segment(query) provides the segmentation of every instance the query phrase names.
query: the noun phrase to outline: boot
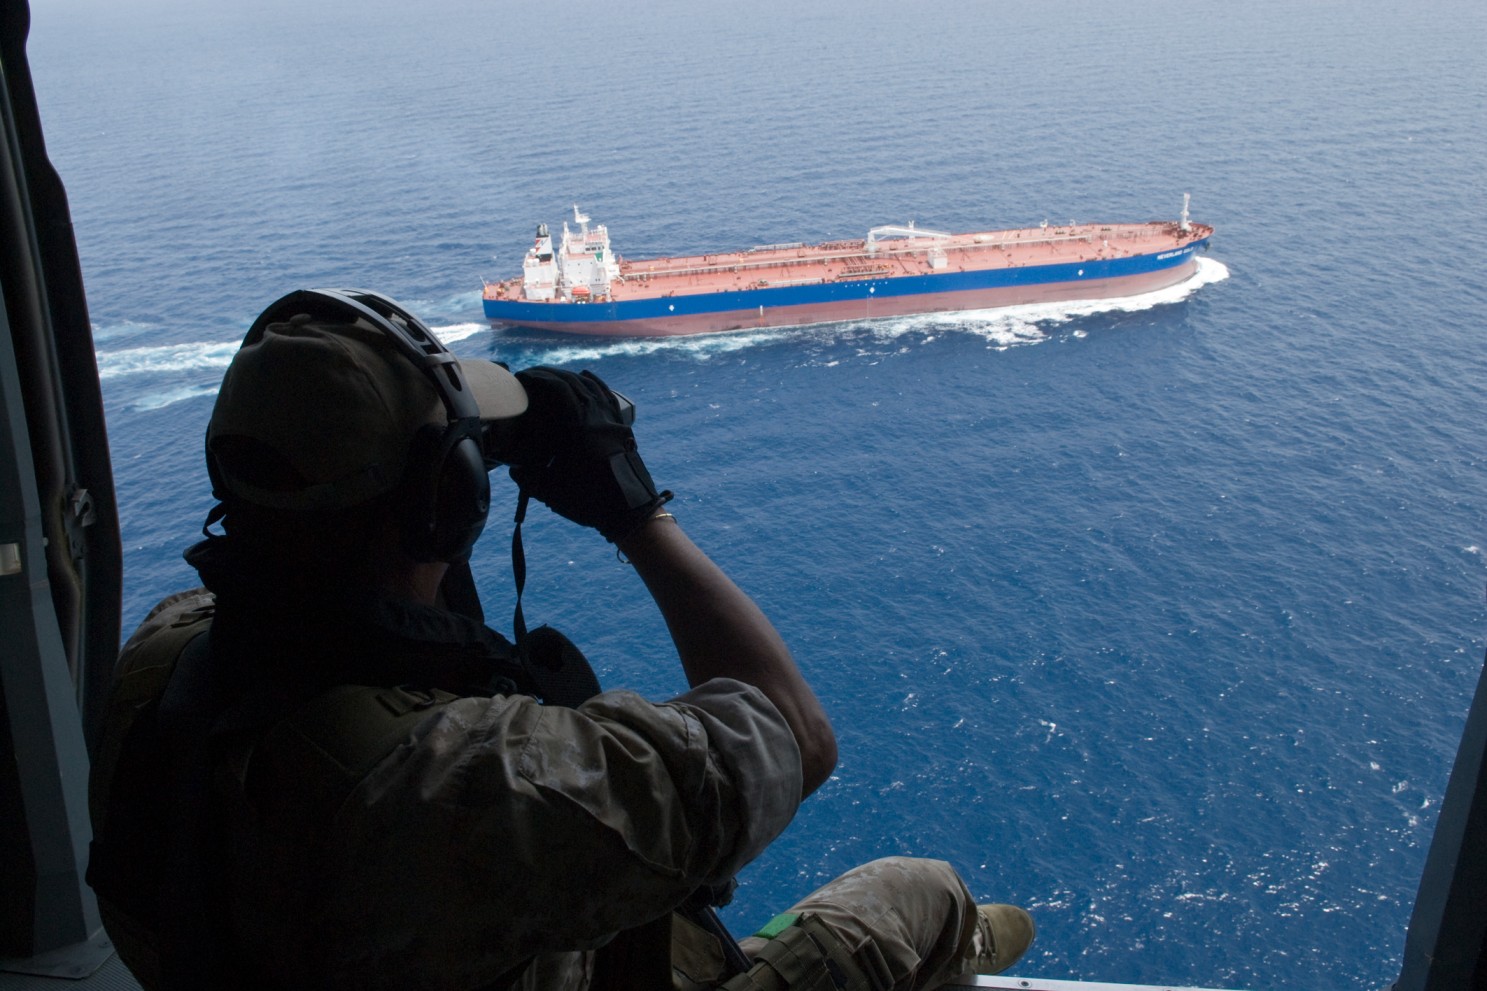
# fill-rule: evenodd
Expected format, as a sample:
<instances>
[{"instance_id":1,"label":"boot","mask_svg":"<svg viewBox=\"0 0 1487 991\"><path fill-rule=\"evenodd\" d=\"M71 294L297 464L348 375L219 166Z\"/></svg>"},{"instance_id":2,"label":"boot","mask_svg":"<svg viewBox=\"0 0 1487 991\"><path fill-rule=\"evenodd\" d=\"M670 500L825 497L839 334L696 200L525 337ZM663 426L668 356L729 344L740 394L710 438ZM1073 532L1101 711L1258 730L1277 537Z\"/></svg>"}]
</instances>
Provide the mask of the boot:
<instances>
[{"instance_id":1,"label":"boot","mask_svg":"<svg viewBox=\"0 0 1487 991\"><path fill-rule=\"evenodd\" d=\"M978 906L978 930L973 938L967 962L971 973L981 975L998 974L1008 969L1021 958L1030 946L1036 934L1036 925L1028 913L1019 907L1003 904L984 904Z\"/></svg>"}]
</instances>

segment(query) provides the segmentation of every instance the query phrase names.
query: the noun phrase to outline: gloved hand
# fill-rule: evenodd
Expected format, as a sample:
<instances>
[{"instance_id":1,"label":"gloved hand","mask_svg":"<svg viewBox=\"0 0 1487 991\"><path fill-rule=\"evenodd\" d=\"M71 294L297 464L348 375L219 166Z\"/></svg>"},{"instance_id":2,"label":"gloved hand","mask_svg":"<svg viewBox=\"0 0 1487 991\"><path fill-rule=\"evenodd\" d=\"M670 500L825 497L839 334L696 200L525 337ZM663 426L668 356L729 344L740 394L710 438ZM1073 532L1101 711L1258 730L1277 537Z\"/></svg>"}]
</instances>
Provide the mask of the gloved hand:
<instances>
[{"instance_id":1,"label":"gloved hand","mask_svg":"<svg viewBox=\"0 0 1487 991\"><path fill-rule=\"evenodd\" d=\"M536 367L515 374L528 396L528 408L518 423L519 440L511 458L510 477L526 492L569 520L596 529L611 543L629 534L672 496L670 492L658 493L649 473L639 455L632 430L620 417L619 405L605 383L588 371L578 374L548 367Z\"/></svg>"}]
</instances>

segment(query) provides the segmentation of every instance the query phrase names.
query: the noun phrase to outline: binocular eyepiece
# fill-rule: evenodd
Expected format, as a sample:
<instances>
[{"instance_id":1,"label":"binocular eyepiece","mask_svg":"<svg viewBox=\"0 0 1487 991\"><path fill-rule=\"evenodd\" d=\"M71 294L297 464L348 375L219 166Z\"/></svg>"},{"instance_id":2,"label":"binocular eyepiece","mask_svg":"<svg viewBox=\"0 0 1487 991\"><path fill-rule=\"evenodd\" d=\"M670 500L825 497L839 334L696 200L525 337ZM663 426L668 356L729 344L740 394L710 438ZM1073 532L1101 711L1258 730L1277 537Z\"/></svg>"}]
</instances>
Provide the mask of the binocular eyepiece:
<instances>
[{"instance_id":1,"label":"binocular eyepiece","mask_svg":"<svg viewBox=\"0 0 1487 991\"><path fill-rule=\"evenodd\" d=\"M635 419L635 408L633 402L617 391L610 389L610 393L614 398L618 406L620 420L627 426L632 426Z\"/></svg>"}]
</instances>

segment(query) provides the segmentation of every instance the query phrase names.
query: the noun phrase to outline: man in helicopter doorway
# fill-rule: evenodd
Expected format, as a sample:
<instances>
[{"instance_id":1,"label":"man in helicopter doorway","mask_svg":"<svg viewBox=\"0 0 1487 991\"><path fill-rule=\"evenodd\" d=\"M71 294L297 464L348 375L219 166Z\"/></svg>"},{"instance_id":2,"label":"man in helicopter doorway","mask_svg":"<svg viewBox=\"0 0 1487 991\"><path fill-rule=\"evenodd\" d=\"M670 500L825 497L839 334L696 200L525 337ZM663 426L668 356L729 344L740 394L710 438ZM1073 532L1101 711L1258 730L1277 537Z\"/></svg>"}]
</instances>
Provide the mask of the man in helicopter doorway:
<instances>
[{"instance_id":1,"label":"man in helicopter doorway","mask_svg":"<svg viewBox=\"0 0 1487 991\"><path fill-rule=\"evenodd\" d=\"M217 504L187 557L206 586L162 601L124 647L98 750L91 791L96 836L89 874L119 953L147 989L707 989L770 991L931 989L965 973L998 973L1020 958L1034 937L1032 919L1012 905L976 905L956 872L943 862L890 857L847 872L736 944L712 913L736 874L776 837L836 764L836 739L823 709L768 618L686 535L637 452L626 403L594 376L538 367L514 375L491 361L454 358L417 319L385 296L358 290L300 290L274 303L256 321L225 375L207 431L207 463ZM562 635L515 620L516 645L485 626L466 560L489 511L489 469L508 463L523 516L528 496L605 537L634 568L665 619L690 690L661 704L598 686L581 654ZM518 604L525 566L515 540Z\"/></svg>"}]
</instances>

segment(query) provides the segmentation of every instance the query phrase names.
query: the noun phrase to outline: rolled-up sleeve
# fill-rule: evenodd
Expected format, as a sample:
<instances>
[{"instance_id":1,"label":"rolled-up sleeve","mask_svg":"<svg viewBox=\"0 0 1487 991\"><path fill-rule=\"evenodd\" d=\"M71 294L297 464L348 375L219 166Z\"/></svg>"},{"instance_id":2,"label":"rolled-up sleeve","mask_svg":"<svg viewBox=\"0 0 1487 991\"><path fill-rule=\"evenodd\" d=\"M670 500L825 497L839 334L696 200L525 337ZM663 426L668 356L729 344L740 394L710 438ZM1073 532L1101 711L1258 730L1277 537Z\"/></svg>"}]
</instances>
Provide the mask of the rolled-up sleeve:
<instances>
[{"instance_id":1,"label":"rolled-up sleeve","mask_svg":"<svg viewBox=\"0 0 1487 991\"><path fill-rule=\"evenodd\" d=\"M803 787L801 757L798 744L780 712L758 690L728 679L714 679L678 698L673 704L690 706L708 734L710 752L721 762L734 790L732 798L736 807L750 811L735 820L738 830L733 846L734 857L717 875L720 880L730 877L765 849L791 821L800 803Z\"/></svg>"},{"instance_id":2,"label":"rolled-up sleeve","mask_svg":"<svg viewBox=\"0 0 1487 991\"><path fill-rule=\"evenodd\" d=\"M326 907L339 965L350 971L425 974L431 962L475 976L534 953L595 947L615 932L663 915L700 884L725 880L762 851L789 824L801 797L800 751L782 715L756 688L718 678L661 705L624 691L602 693L575 710L543 706L527 698L462 699L444 706L372 772L342 808L334 833L345 840L332 855L333 895Z\"/></svg>"},{"instance_id":3,"label":"rolled-up sleeve","mask_svg":"<svg viewBox=\"0 0 1487 991\"><path fill-rule=\"evenodd\" d=\"M691 858L702 881L724 881L764 850L790 822L800 802L802 786L801 760L798 745L779 711L757 689L729 679L713 679L663 706L682 715L688 739L677 739L662 752L678 783L687 782L678 797L696 812L714 809L719 819L704 828L710 839ZM629 693L617 692L599 696L582 709L623 723L635 711L653 719L649 704ZM636 728L644 733L644 720Z\"/></svg>"}]
</instances>

